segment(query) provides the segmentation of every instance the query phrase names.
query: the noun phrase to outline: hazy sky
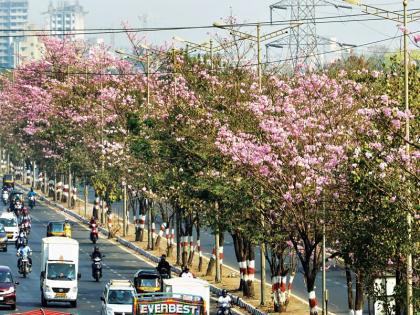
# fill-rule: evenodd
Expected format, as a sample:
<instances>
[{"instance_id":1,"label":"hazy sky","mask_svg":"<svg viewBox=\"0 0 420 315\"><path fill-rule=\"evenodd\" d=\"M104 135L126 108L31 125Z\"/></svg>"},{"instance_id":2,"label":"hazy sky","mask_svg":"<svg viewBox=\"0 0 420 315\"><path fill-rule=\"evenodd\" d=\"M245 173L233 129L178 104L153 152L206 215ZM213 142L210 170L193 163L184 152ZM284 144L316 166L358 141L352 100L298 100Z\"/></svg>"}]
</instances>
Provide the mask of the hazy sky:
<instances>
[{"instance_id":1,"label":"hazy sky","mask_svg":"<svg viewBox=\"0 0 420 315\"><path fill-rule=\"evenodd\" d=\"M269 5L277 1L275 0L142 0L78 0L87 12L86 20L86 28L95 28L120 27L122 22L127 21L132 27L161 27L210 25L215 21L232 14L242 22L269 21ZM326 24L319 25L317 34L348 43L359 44L389 37L399 34L395 23L391 21L380 22L374 21L367 21L363 22ZM176 32L170 31L147 33L148 40L155 43L160 43L171 40L174 35L195 41L205 41L208 37L208 32L213 33L217 30L190 30ZM30 21L40 26L44 26L44 17L40 14L46 11L50 0L29 0L30 6ZM343 9L338 10L333 7L319 7L318 16L354 14L361 13L358 9L349 10ZM402 0L371 0L364 2L383 7L389 10L402 8ZM274 14L274 20L288 19L290 13L278 11ZM383 45L389 49L399 47L399 40L385 42ZM118 46L127 46L122 36L116 36L115 40ZM420 22L415 22L408 28L412 31L420 30ZM409 8L420 8L420 0L412 0ZM110 35L95 35L99 37L103 37L106 42L110 43ZM269 32L275 28L265 28L262 32ZM340 0L330 0L331 2L340 3ZM219 31L221 35L224 31Z\"/></svg>"}]
</instances>

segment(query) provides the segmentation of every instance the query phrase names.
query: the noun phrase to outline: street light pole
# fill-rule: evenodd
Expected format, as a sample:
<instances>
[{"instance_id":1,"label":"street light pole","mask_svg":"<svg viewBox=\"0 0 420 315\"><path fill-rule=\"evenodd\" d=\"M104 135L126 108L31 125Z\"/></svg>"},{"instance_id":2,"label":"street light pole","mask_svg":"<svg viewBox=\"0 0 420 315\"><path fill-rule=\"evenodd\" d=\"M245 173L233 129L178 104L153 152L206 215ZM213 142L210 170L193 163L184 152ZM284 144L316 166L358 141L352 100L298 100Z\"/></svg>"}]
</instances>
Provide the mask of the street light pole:
<instances>
[{"instance_id":1,"label":"street light pole","mask_svg":"<svg viewBox=\"0 0 420 315\"><path fill-rule=\"evenodd\" d=\"M147 105L151 104L150 103L150 81L149 77L150 73L150 56L149 52L147 52L146 59L146 63L147 81Z\"/></svg>"},{"instance_id":2,"label":"street light pole","mask_svg":"<svg viewBox=\"0 0 420 315\"><path fill-rule=\"evenodd\" d=\"M260 94L262 91L262 79L261 60L261 41L260 30L260 26L258 23L256 27L257 29L257 40L256 38L257 44L257 56L258 62L257 60L258 66L257 71L258 75L259 89Z\"/></svg>"},{"instance_id":3,"label":"street light pole","mask_svg":"<svg viewBox=\"0 0 420 315\"><path fill-rule=\"evenodd\" d=\"M409 80L408 47L408 41L407 18L407 12L408 0L403 0L403 20L404 42L404 102L406 114L409 112ZM410 250L407 255L406 271L407 275L407 289L406 287L407 295L406 297L407 301L407 315L413 315L414 312L413 307L413 290L412 292L413 280L412 255ZM410 120L407 114L406 120L406 151L409 156L410 150L409 142L410 138ZM410 209L407 212L408 240L411 241L411 231L412 219Z\"/></svg>"}]
</instances>

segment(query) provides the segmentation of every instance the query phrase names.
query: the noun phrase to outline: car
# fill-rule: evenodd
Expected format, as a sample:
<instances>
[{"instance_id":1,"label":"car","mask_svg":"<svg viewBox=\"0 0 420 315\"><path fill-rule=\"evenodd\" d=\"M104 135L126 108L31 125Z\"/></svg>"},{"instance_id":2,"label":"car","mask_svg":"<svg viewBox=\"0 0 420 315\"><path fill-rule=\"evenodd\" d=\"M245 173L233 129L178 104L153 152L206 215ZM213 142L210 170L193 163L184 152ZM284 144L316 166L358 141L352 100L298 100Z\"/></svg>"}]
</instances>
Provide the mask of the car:
<instances>
[{"instance_id":1,"label":"car","mask_svg":"<svg viewBox=\"0 0 420 315\"><path fill-rule=\"evenodd\" d=\"M102 296L101 297L102 304L101 305L101 315L115 315L113 314L131 315L135 294L136 296L136 291L131 281L127 280L110 280L106 285Z\"/></svg>"},{"instance_id":2,"label":"car","mask_svg":"<svg viewBox=\"0 0 420 315\"><path fill-rule=\"evenodd\" d=\"M12 310L16 310L16 287L19 283L18 282L14 282L11 270L8 266L0 266L0 305L3 305L10 306Z\"/></svg>"},{"instance_id":3,"label":"car","mask_svg":"<svg viewBox=\"0 0 420 315\"><path fill-rule=\"evenodd\" d=\"M7 252L7 248L8 240L7 234L3 224L0 224L0 249L4 250L3 251L3 252Z\"/></svg>"},{"instance_id":4,"label":"car","mask_svg":"<svg viewBox=\"0 0 420 315\"><path fill-rule=\"evenodd\" d=\"M134 278L134 285L136 289L137 293L149 293L160 292L162 289L162 280L161 276L158 271L154 268L142 268L135 273Z\"/></svg>"},{"instance_id":5,"label":"car","mask_svg":"<svg viewBox=\"0 0 420 315\"><path fill-rule=\"evenodd\" d=\"M15 214L11 212L4 212L0 214L0 224L3 225L9 242L15 242L18 236L19 232L18 220Z\"/></svg>"},{"instance_id":6,"label":"car","mask_svg":"<svg viewBox=\"0 0 420 315\"><path fill-rule=\"evenodd\" d=\"M66 235L64 227L65 222L63 221L52 221L48 223L47 228L47 232L46 236L48 237L55 236L61 236L65 237Z\"/></svg>"}]
</instances>

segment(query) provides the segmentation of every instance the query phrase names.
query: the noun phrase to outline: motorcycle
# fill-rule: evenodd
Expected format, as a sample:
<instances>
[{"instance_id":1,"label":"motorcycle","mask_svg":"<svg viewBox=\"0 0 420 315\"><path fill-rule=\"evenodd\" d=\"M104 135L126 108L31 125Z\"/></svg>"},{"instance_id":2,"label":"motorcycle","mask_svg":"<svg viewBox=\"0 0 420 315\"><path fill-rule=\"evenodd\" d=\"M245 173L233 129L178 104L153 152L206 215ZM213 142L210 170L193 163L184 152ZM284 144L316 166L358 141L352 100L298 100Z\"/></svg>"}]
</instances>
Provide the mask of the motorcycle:
<instances>
[{"instance_id":1,"label":"motorcycle","mask_svg":"<svg viewBox=\"0 0 420 315\"><path fill-rule=\"evenodd\" d=\"M7 190L3 190L2 195L2 199L5 206L8 202L9 198L9 192Z\"/></svg>"},{"instance_id":2,"label":"motorcycle","mask_svg":"<svg viewBox=\"0 0 420 315\"><path fill-rule=\"evenodd\" d=\"M98 224L94 223L90 225L91 229L90 234L90 240L94 243L92 244L96 244L96 243L98 239L98 232L97 225Z\"/></svg>"},{"instance_id":3,"label":"motorcycle","mask_svg":"<svg viewBox=\"0 0 420 315\"><path fill-rule=\"evenodd\" d=\"M30 196L29 199L29 206L32 211L35 206L35 196Z\"/></svg>"},{"instance_id":4,"label":"motorcycle","mask_svg":"<svg viewBox=\"0 0 420 315\"><path fill-rule=\"evenodd\" d=\"M230 303L224 302L220 305L219 305L217 313L219 315L232 315L231 308L231 307Z\"/></svg>"},{"instance_id":5,"label":"motorcycle","mask_svg":"<svg viewBox=\"0 0 420 315\"><path fill-rule=\"evenodd\" d=\"M31 272L31 268L28 257L29 256L25 255L21 258L19 266L19 273L22 274L22 275L25 279L28 273L29 274Z\"/></svg>"},{"instance_id":6,"label":"motorcycle","mask_svg":"<svg viewBox=\"0 0 420 315\"><path fill-rule=\"evenodd\" d=\"M97 281L95 282L99 282L100 278L102 278L102 259L98 257L94 257L96 258L92 259L93 263L92 264L92 277ZM104 255L101 257L105 257Z\"/></svg>"}]
</instances>

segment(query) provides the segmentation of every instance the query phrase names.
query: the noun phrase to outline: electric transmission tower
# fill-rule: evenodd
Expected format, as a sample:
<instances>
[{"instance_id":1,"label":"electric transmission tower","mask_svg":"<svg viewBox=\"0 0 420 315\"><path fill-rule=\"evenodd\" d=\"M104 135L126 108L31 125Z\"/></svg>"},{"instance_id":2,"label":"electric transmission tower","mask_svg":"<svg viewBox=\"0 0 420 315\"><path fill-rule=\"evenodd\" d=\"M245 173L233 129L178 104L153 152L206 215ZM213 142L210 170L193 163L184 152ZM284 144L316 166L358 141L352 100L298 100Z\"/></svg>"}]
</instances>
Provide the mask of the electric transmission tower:
<instances>
[{"instance_id":1,"label":"electric transmission tower","mask_svg":"<svg viewBox=\"0 0 420 315\"><path fill-rule=\"evenodd\" d=\"M318 53L319 39L316 28L316 8L321 7L332 6L336 8L349 8L349 6L335 4L325 0L282 0L278 2L270 5L270 17L273 22L273 10L289 10L291 22L300 23L300 26L291 29L289 37L287 38L288 42L282 42L279 41L275 44L287 46L288 52L288 60L290 60L294 69L301 65L308 69L319 67L321 64L321 60Z\"/></svg>"}]
</instances>

